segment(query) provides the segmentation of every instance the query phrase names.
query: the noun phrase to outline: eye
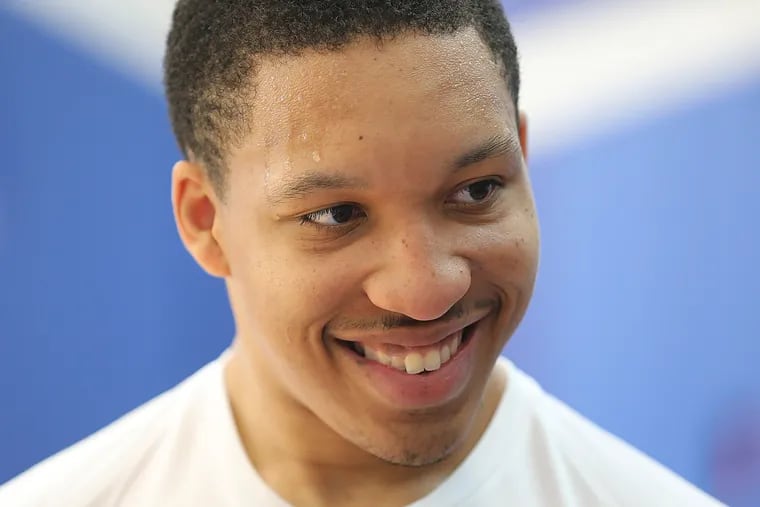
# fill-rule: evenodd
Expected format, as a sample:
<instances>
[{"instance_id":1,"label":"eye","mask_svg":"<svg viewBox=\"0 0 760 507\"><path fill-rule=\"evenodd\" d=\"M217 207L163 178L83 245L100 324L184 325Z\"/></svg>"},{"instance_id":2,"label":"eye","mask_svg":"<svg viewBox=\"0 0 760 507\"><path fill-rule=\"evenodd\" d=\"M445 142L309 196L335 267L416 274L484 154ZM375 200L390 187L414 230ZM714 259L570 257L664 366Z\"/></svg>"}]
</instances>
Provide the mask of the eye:
<instances>
[{"instance_id":1,"label":"eye","mask_svg":"<svg viewBox=\"0 0 760 507\"><path fill-rule=\"evenodd\" d=\"M352 204L344 204L326 208L310 213L304 215L300 217L301 224L310 224L321 227L339 227L350 223L355 220L363 218L367 215L364 212L359 206Z\"/></svg>"},{"instance_id":2,"label":"eye","mask_svg":"<svg viewBox=\"0 0 760 507\"><path fill-rule=\"evenodd\" d=\"M461 188L454 193L451 199L455 204L471 205L488 201L494 194L497 190L503 187L502 183L495 179L488 179L472 183Z\"/></svg>"}]
</instances>

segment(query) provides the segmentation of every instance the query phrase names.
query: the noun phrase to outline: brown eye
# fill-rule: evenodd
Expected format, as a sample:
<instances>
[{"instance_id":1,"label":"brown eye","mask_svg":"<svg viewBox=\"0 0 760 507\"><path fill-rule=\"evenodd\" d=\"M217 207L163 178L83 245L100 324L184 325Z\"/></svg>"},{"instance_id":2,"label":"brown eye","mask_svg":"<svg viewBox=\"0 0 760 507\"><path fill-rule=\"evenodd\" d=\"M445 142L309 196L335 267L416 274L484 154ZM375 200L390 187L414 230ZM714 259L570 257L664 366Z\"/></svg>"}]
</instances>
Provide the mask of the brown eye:
<instances>
[{"instance_id":1,"label":"brown eye","mask_svg":"<svg viewBox=\"0 0 760 507\"><path fill-rule=\"evenodd\" d=\"M339 227L357 219L363 218L365 215L363 211L359 206L352 204L344 204L323 209L305 215L301 217L301 223L304 224L308 223L324 227Z\"/></svg>"},{"instance_id":2,"label":"brown eye","mask_svg":"<svg viewBox=\"0 0 760 507\"><path fill-rule=\"evenodd\" d=\"M502 187L502 183L494 179L488 179L475 182L463 187L454 193L452 201L458 204L475 204L489 200L497 190Z\"/></svg>"}]
</instances>

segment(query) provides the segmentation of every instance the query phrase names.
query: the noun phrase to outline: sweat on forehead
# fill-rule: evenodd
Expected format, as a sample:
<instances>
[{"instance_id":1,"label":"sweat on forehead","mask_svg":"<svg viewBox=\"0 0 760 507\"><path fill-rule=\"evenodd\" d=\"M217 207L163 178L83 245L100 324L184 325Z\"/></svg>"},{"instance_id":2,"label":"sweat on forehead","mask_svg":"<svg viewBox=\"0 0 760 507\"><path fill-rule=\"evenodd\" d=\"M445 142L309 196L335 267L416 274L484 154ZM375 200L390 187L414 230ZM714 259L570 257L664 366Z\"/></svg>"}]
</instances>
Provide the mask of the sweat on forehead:
<instances>
[{"instance_id":1,"label":"sweat on forehead","mask_svg":"<svg viewBox=\"0 0 760 507\"><path fill-rule=\"evenodd\" d=\"M465 30L452 35L399 37L380 47L368 40L362 40L339 52L305 53L300 56L265 60L259 67L254 103L255 121L241 146L231 148L227 167L264 173L263 182L270 200L276 203L309 193L314 189L377 188L370 177L359 183L356 176L372 167L381 169L384 177L389 178L398 172L432 165L443 169L467 165L482 158L490 158L505 152L520 153L513 106L496 63L491 61L477 34ZM416 63L442 60L438 67ZM487 60L477 65L472 61Z\"/></svg>"},{"instance_id":2,"label":"sweat on forehead","mask_svg":"<svg viewBox=\"0 0 760 507\"><path fill-rule=\"evenodd\" d=\"M183 153L192 155L206 167L211 179L220 191L224 186L225 156L230 145L240 141L256 118L250 107L249 85L260 59L269 55L293 55L306 50L337 51L364 35L379 40L388 40L405 33L428 35L451 34L465 27L474 27L495 60L500 61L513 102L518 103L519 72L514 41L499 0L424 0L413 2L405 0L390 0L380 3L371 0L297 1L230 0L223 2L208 2L204 0L179 0L175 8L164 61L164 79L173 129Z\"/></svg>"},{"instance_id":3,"label":"sweat on forehead","mask_svg":"<svg viewBox=\"0 0 760 507\"><path fill-rule=\"evenodd\" d=\"M412 36L398 38L379 47L371 40L363 39L338 52L308 52L296 57L266 59L258 66L252 109L251 131L262 148L271 148L284 142L296 149L313 144L315 138L325 138L325 129L353 128L364 122L367 130L357 131L357 136L371 133L377 117L387 114L392 107L411 109L419 103L432 103L427 120L446 123L461 121L463 112L486 121L492 111L498 111L498 117L515 115L507 88L500 77L500 66L489 58L489 54L474 31L466 30L450 36ZM418 109L415 114L426 113Z\"/></svg>"}]
</instances>

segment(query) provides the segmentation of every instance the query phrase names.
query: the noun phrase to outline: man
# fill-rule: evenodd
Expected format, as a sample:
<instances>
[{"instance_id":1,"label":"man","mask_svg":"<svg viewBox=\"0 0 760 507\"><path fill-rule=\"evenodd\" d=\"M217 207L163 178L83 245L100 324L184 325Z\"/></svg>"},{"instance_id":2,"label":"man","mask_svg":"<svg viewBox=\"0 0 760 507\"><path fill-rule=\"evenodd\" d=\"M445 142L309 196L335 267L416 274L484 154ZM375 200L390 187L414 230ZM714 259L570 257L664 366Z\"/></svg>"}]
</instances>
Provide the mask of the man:
<instances>
[{"instance_id":1,"label":"man","mask_svg":"<svg viewBox=\"0 0 760 507\"><path fill-rule=\"evenodd\" d=\"M717 505L713 500L553 399L499 354L523 316L533 291L539 251L538 226L525 162L527 121L518 111L519 73L514 42L502 10L493 0L370 1L180 0L175 10L165 61L167 97L176 137L186 158L173 167L172 198L178 231L187 249L205 271L226 281L238 334L228 352L181 384L84 441L32 469L0 490L0 505L256 506L635 505Z\"/></svg>"}]
</instances>

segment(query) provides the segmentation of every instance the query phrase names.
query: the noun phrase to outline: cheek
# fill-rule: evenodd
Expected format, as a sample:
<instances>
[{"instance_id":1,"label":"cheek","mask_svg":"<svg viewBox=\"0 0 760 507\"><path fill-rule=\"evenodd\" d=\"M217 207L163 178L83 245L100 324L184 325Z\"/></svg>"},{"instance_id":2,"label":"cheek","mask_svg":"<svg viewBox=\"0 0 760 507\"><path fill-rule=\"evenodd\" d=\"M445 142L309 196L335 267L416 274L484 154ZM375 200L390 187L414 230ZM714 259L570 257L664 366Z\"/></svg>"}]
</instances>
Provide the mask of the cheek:
<instances>
[{"instance_id":1,"label":"cheek","mask_svg":"<svg viewBox=\"0 0 760 507\"><path fill-rule=\"evenodd\" d=\"M471 249L471 255L477 267L500 280L519 285L525 290L527 285L532 286L536 274L539 252L539 241L538 226L533 208L527 207L512 212L501 221L478 231L471 245L475 247Z\"/></svg>"},{"instance_id":2,"label":"cheek","mask_svg":"<svg viewBox=\"0 0 760 507\"><path fill-rule=\"evenodd\" d=\"M303 339L307 329L323 325L339 311L347 298L355 294L360 284L354 282L355 274L350 270L355 264L331 256L307 255L285 245L271 245L266 251L252 254L244 265L244 281L248 311L254 316L254 321L269 323L267 331L281 334L286 331L290 337L299 336Z\"/></svg>"},{"instance_id":3,"label":"cheek","mask_svg":"<svg viewBox=\"0 0 760 507\"><path fill-rule=\"evenodd\" d=\"M291 392L298 392L304 389L303 385L323 376L330 361L321 338L321 332L324 325L340 308L342 286L339 279L332 274L330 269L320 266L318 261L307 262L289 257L273 248L268 250L266 256L251 256L249 262L237 284L244 296L236 298L239 306L239 332L251 340L251 346L258 351L253 354L255 361L264 360Z\"/></svg>"}]
</instances>

